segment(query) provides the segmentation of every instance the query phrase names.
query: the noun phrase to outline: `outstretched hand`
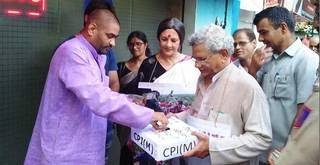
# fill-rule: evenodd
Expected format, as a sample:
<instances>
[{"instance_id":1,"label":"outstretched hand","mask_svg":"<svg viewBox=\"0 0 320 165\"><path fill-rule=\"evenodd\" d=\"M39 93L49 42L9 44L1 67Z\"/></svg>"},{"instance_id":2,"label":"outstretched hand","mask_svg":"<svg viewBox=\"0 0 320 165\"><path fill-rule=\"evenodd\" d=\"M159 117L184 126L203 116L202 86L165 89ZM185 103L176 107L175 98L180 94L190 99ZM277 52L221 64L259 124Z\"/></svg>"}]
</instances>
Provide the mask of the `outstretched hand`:
<instances>
[{"instance_id":1,"label":"outstretched hand","mask_svg":"<svg viewBox=\"0 0 320 165\"><path fill-rule=\"evenodd\" d=\"M185 157L189 157L193 156L197 157L202 158L206 157L209 153L209 137L206 135L202 133L198 132L192 132L192 135L194 135L198 138L198 142L197 144L192 150L185 152L183 156Z\"/></svg>"},{"instance_id":2,"label":"outstretched hand","mask_svg":"<svg viewBox=\"0 0 320 165\"><path fill-rule=\"evenodd\" d=\"M151 123L153 127L157 130L164 130L166 129L168 124L168 120L164 113L162 112L154 112L154 114L153 114Z\"/></svg>"}]
</instances>

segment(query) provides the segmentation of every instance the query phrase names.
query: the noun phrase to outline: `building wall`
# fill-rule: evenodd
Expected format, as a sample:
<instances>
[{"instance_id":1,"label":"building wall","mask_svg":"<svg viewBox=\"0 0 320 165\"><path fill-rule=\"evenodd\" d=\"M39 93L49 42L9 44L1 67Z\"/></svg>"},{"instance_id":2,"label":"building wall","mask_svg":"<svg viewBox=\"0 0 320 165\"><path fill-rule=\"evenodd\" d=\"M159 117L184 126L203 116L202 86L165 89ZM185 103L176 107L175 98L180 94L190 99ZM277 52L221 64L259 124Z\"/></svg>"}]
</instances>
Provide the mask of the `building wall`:
<instances>
[{"instance_id":1,"label":"building wall","mask_svg":"<svg viewBox=\"0 0 320 165\"><path fill-rule=\"evenodd\" d=\"M150 48L152 53L157 53L159 49L158 42L156 34L159 22L168 17L178 17L181 21L183 16L182 12L183 10L183 5L182 0L161 0L163 1L155 0L114 0L114 3L121 25L120 37L116 41L115 53L118 61L128 60L132 56L128 50L126 43L127 38L131 31L138 30L143 31L146 35L148 39Z\"/></svg>"},{"instance_id":2,"label":"building wall","mask_svg":"<svg viewBox=\"0 0 320 165\"><path fill-rule=\"evenodd\" d=\"M17 2L25 2L20 0L1 1L0 8L0 165L18 165L23 164L23 162L29 142L37 113L41 95L49 64L53 50L58 43L78 31L82 25L82 3L77 0L47 0L47 7L42 17L36 18L32 18L23 14L19 16L10 16L4 13L5 6L12 8L17 8L21 11L25 9L26 5L19 6Z\"/></svg>"},{"instance_id":3,"label":"building wall","mask_svg":"<svg viewBox=\"0 0 320 165\"><path fill-rule=\"evenodd\" d=\"M198 0L185 0L184 7L184 12L183 19L185 27L186 32L185 41L183 45L182 50L183 53L188 55L192 55L192 48L188 43L188 39L193 32L194 34L195 28L196 10L196 1Z\"/></svg>"}]
</instances>

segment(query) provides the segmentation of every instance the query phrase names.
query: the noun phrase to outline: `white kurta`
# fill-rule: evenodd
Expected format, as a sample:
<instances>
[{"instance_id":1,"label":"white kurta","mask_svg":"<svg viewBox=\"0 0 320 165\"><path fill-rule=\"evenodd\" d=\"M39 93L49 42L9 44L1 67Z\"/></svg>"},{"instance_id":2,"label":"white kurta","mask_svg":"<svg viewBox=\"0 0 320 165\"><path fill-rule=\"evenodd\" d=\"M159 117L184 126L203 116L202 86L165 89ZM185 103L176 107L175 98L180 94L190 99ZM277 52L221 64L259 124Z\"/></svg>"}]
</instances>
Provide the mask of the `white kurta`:
<instances>
[{"instance_id":1,"label":"white kurta","mask_svg":"<svg viewBox=\"0 0 320 165\"><path fill-rule=\"evenodd\" d=\"M231 130L231 137L219 138L210 137L209 142L210 159L201 160L203 164L257 164L258 162L257 156L270 147L272 136L268 104L264 93L259 85L254 78L247 73L240 70L232 63L225 68L213 77L212 83L205 90L203 81L200 76L198 83L196 95L193 105L193 109L196 111L191 115L212 122L213 127L219 124L224 124L230 126ZM198 165L202 163L200 159L193 163ZM211 163L209 162L211 158Z\"/></svg>"},{"instance_id":2,"label":"white kurta","mask_svg":"<svg viewBox=\"0 0 320 165\"><path fill-rule=\"evenodd\" d=\"M189 59L177 63L169 70L163 74L154 81L154 83L167 83L176 84L182 88L186 93L184 94L194 94L196 89L197 84L197 80L200 74L200 72L195 66L195 61L191 59Z\"/></svg>"}]
</instances>

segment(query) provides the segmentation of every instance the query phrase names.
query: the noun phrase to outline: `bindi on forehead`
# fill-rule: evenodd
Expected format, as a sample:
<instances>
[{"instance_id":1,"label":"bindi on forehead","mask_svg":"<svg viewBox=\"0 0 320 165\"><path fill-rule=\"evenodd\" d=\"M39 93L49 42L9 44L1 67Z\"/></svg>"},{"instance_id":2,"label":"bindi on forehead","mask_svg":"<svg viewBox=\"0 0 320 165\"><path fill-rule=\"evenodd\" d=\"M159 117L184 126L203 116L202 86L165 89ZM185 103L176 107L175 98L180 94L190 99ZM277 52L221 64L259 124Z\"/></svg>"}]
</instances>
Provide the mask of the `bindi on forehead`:
<instances>
[{"instance_id":1,"label":"bindi on forehead","mask_svg":"<svg viewBox=\"0 0 320 165\"><path fill-rule=\"evenodd\" d=\"M168 37L173 38L178 37L178 34L175 30L171 29L167 29L160 34L160 35L164 37Z\"/></svg>"},{"instance_id":2,"label":"bindi on forehead","mask_svg":"<svg viewBox=\"0 0 320 165\"><path fill-rule=\"evenodd\" d=\"M164 34L160 36L163 36L161 37L172 38L172 35L170 34Z\"/></svg>"}]
</instances>

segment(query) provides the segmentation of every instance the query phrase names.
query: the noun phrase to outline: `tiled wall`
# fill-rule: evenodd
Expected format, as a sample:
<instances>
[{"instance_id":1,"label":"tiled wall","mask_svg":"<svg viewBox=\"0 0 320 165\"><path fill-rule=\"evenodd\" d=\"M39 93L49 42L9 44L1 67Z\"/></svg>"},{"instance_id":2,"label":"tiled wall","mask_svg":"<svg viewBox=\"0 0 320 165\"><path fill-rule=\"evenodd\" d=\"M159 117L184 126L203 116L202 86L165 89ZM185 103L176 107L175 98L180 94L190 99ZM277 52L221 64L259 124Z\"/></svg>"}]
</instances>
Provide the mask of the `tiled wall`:
<instances>
[{"instance_id":1,"label":"tiled wall","mask_svg":"<svg viewBox=\"0 0 320 165\"><path fill-rule=\"evenodd\" d=\"M23 5L18 5L18 0L12 0L10 1L0 1L0 95L0 165L23 164L24 159L36 116L44 83L46 77L49 61L52 55L52 51L58 43L80 29L82 25L82 10L83 0L46 0L46 9L41 17L35 18L31 18L23 14L19 15L11 15L5 14L4 6L16 7L22 11L27 10L27 4Z\"/></svg>"}]
</instances>

